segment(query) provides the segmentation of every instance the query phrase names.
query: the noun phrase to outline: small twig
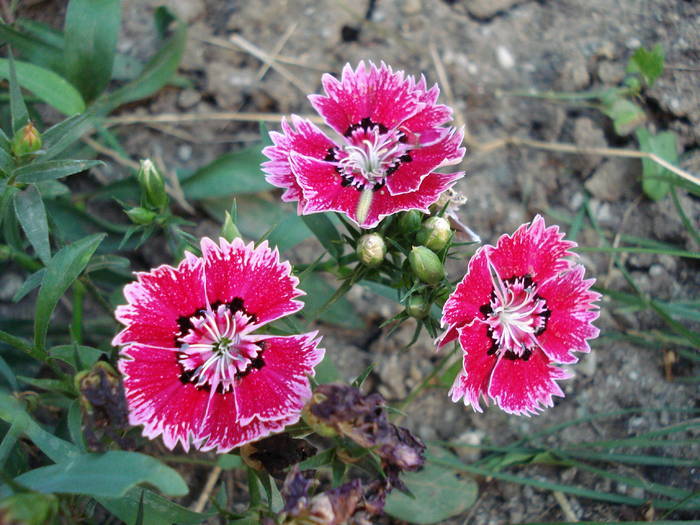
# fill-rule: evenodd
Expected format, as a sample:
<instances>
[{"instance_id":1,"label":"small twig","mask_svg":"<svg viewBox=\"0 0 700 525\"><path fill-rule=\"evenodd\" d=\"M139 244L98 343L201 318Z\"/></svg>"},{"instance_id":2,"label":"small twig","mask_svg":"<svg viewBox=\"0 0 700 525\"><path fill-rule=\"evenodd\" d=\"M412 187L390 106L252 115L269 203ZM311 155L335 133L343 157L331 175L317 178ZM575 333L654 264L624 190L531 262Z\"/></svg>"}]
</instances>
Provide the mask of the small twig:
<instances>
[{"instance_id":1,"label":"small twig","mask_svg":"<svg viewBox=\"0 0 700 525\"><path fill-rule=\"evenodd\" d=\"M569 501L563 493L559 491L553 491L554 500L555 499L559 505L563 513L566 520L570 522L579 522L578 518L574 512Z\"/></svg>"},{"instance_id":2,"label":"small twig","mask_svg":"<svg viewBox=\"0 0 700 525\"><path fill-rule=\"evenodd\" d=\"M623 230L626 223L632 211L633 211L642 199L641 193L627 208L624 213L621 222L613 239L612 248L618 248L620 243ZM607 271L607 275L604 282L603 287L608 289L610 280L612 277L611 273L614 265L617 258L615 253L611 253Z\"/></svg>"},{"instance_id":3,"label":"small twig","mask_svg":"<svg viewBox=\"0 0 700 525\"><path fill-rule=\"evenodd\" d=\"M469 143L478 153L488 153L508 145L528 147L556 152L613 157L648 159L681 177L695 184L700 186L700 178L677 167L655 154L643 151L601 147L582 147L574 144L546 142L511 136L484 143L473 142Z\"/></svg>"},{"instance_id":4,"label":"small twig","mask_svg":"<svg viewBox=\"0 0 700 525\"><path fill-rule=\"evenodd\" d=\"M456 126L460 127L464 126L465 136L471 138L466 121L462 113L457 107L449 79L438 51L434 43L431 40L429 44L429 49L434 65L439 82L442 87L449 106L454 109L454 118Z\"/></svg>"},{"instance_id":5,"label":"small twig","mask_svg":"<svg viewBox=\"0 0 700 525\"><path fill-rule=\"evenodd\" d=\"M239 35L234 34L230 36L229 41L216 37L209 37L199 38L200 41L223 48L239 50L242 49L262 62L267 64L289 82L306 94L311 92L311 89L298 80L296 76L284 66L275 62L275 57L262 50Z\"/></svg>"},{"instance_id":6,"label":"small twig","mask_svg":"<svg viewBox=\"0 0 700 525\"><path fill-rule=\"evenodd\" d=\"M120 165L137 171L140 167L139 163L123 156L118 152L101 144L90 137L84 136L81 140L86 144L96 151L110 158Z\"/></svg>"},{"instance_id":7,"label":"small twig","mask_svg":"<svg viewBox=\"0 0 700 525\"><path fill-rule=\"evenodd\" d=\"M204 486L195 504L191 507L194 512L201 513L204 509L218 480L222 470L220 466L215 466L210 473Z\"/></svg>"},{"instance_id":8,"label":"small twig","mask_svg":"<svg viewBox=\"0 0 700 525\"><path fill-rule=\"evenodd\" d=\"M298 22L296 22L290 26L274 47L271 53L270 52L270 57L273 62L277 62L276 58L294 32L298 26ZM271 67L270 63L265 62L261 67L256 76L256 81L261 81L264 77L267 72Z\"/></svg>"}]
</instances>

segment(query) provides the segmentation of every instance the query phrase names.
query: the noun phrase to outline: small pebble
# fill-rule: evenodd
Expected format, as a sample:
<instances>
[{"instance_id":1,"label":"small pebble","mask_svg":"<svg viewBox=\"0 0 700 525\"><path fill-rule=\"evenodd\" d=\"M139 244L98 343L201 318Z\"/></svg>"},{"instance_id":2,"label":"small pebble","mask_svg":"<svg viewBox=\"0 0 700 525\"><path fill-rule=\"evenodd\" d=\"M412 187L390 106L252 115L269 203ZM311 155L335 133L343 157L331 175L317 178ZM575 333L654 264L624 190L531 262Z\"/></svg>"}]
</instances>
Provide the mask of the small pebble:
<instances>
[{"instance_id":1,"label":"small pebble","mask_svg":"<svg viewBox=\"0 0 700 525\"><path fill-rule=\"evenodd\" d=\"M509 50L503 45L499 45L496 50L497 56L498 61L502 68L507 69L512 69L515 64L515 60L513 56Z\"/></svg>"}]
</instances>

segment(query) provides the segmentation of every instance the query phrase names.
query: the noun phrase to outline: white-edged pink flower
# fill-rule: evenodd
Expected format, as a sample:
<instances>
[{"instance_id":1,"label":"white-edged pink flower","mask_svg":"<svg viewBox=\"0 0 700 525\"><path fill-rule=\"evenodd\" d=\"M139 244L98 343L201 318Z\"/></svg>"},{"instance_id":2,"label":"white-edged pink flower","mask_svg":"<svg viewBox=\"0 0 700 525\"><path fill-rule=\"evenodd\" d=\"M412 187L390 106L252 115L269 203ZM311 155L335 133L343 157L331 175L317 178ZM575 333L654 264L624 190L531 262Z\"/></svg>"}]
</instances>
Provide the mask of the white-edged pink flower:
<instances>
[{"instance_id":1,"label":"white-edged pink flower","mask_svg":"<svg viewBox=\"0 0 700 525\"><path fill-rule=\"evenodd\" d=\"M237 239L231 242L221 239L219 244L205 237L201 242L202 258L187 252L177 268L166 265L136 275L138 280L125 287L124 294L128 304L117 307L116 318L126 326L113 340L113 344L122 346L119 368L123 375L130 424L144 426L143 434L151 439L161 435L166 446L172 450L178 442L188 451L191 442L195 448L223 452L263 437L299 420L301 410L311 394L308 377L324 356L316 332L290 336L265 335L263 325L301 310L303 303L294 299L303 294L288 262L280 263L278 251L269 248L265 241L257 247Z\"/></svg>"},{"instance_id":2,"label":"white-edged pink flower","mask_svg":"<svg viewBox=\"0 0 700 525\"><path fill-rule=\"evenodd\" d=\"M579 360L571 352L590 352L587 340L598 336L599 330L591 323L600 315L594 302L601 296L590 290L594 279L583 280L584 267L571 261L575 256L570 250L576 243L564 240L557 226L547 227L539 214L530 224L524 224L511 236L503 235L495 246L483 245L470 260L467 273L443 307L442 326L447 329L437 342L439 348L458 338L463 351L463 366L450 391L453 402L462 399L476 411L481 412L480 401L491 399L507 413L522 415L536 414L545 407L553 406L552 396L564 396L556 381L570 377L569 373L554 364L571 364Z\"/></svg>"},{"instance_id":3,"label":"white-edged pink flower","mask_svg":"<svg viewBox=\"0 0 700 525\"><path fill-rule=\"evenodd\" d=\"M369 68L361 61L354 71L348 63L343 69L341 81L326 73L322 79L325 95L309 95L312 105L338 134L337 140L331 139L310 121L294 115L291 123L282 121L282 133L271 132L273 144L262 151L270 160L262 164L268 183L286 189L282 196L283 201L298 201L298 214L306 214L331 211L343 213L363 228L373 228L384 217L404 210L417 209L425 212L463 173L439 173L434 170L461 162L466 150L461 145L464 132L443 125L451 120L451 108L437 103L439 91L437 85L427 90L425 77L417 81L401 71L395 72L383 63L378 67L370 62Z\"/></svg>"}]
</instances>

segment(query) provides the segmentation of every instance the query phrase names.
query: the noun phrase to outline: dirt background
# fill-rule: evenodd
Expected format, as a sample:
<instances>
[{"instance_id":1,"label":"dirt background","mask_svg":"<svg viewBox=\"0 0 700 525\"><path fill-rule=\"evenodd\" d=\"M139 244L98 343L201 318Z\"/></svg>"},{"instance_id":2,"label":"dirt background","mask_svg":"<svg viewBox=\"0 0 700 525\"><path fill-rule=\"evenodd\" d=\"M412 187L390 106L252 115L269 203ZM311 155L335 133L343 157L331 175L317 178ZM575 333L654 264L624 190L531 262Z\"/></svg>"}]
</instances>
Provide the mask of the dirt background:
<instances>
[{"instance_id":1,"label":"dirt background","mask_svg":"<svg viewBox=\"0 0 700 525\"><path fill-rule=\"evenodd\" d=\"M346 62L383 61L410 74L425 74L429 83L440 81L442 102L452 105L472 144L482 145L511 135L590 146L635 147L633 139L616 136L609 121L593 108L507 95L514 90L576 91L617 85L624 78L626 62L636 47L661 43L666 52L667 71L641 101L653 130L671 129L679 135L683 169L700 172L700 2L677 0L562 0L557 2L501 0L390 0L366 1L258 1L172 0L165 2L189 23L189 40L180 71L191 83L191 88L168 87L151 99L120 110L121 114L153 115L168 113L244 112L313 114L305 94L319 91L322 71L338 73ZM669 198L655 203L641 196L641 163L636 160L557 154L522 148L500 148L487 152L474 146L461 167L468 174L456 187L470 199L461 210L462 219L488 243L542 212L554 224L551 213L573 217L589 191L591 207L603 229L671 243L688 250L699 250L686 233ZM562 384L567 396L539 418L509 417L495 408L480 414L449 401L444 390L431 390L419 397L403 422L423 438L503 445L543 427L589 413L644 406L662 411L573 427L547 443L625 437L687 419L666 407L697 407L698 387L664 376L664 348L641 347L602 337L573 369L576 377ZM358 288L349 297L366 321L366 330L353 331L322 325L326 347L344 376L352 379L370 363L377 365L367 384L391 400L400 400L431 371L437 359L430 338L424 335L410 350L403 349L414 331L409 322L389 339L377 326L396 311L396 306ZM123 145L132 158L161 157L169 168L194 168L258 139L257 124L233 121L145 125L120 127ZM479 501L468 513L448 523L494 524L568 520L551 492L481 478ZM698 265L691 260L644 254L623 257L626 266L644 291L661 300L692 300L699 289ZM120 51L142 59L152 54L157 44L151 14L162 1L125 0ZM663 327L655 315L625 311L604 300L598 325L602 331L645 331ZM645 490L595 479L582 471L537 467L528 469L529 475L645 498ZM567 496L572 511L579 520L640 519L640 510ZM700 471L626 466L620 473L698 490ZM589 273L610 288L628 290L607 255L587 253L581 258ZM234 34L267 53L282 55L286 76L228 40ZM36 6L29 16L61 26L63 9L60 2ZM681 202L696 227L700 218L700 202L680 191ZM200 213L197 234L216 234L220 225ZM673 378L697 375L690 362L681 360L672 368ZM581 245L596 246L600 241L593 231L585 228L577 239ZM318 248L308 242L288 256L306 258ZM145 250L148 263L164 262L162 251ZM465 272L466 260L450 269L455 280ZM460 451L466 461L479 458L478 450ZM678 457L697 457L697 450L675 451ZM689 519L689 514L674 513L672 517Z\"/></svg>"}]
</instances>

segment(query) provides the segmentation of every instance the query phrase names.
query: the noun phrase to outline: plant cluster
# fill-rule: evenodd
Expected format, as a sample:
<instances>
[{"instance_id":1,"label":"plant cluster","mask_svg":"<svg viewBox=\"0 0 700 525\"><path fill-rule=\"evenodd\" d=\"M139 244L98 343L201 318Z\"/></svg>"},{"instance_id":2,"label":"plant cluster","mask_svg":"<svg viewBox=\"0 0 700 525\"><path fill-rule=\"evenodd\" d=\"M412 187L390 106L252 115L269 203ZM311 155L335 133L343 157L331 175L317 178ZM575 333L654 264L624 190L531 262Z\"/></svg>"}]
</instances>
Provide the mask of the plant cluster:
<instances>
[{"instance_id":1,"label":"plant cluster","mask_svg":"<svg viewBox=\"0 0 700 525\"><path fill-rule=\"evenodd\" d=\"M559 384L599 332L595 325L601 292L627 302L638 299L598 288L585 276L573 241L539 215L489 246L460 221L458 209L466 200L452 188L464 173L452 169L464 158L463 131L450 126L453 110L438 102L439 88L383 64L346 65L340 77L323 75L323 92L309 97L328 129L295 115L251 149L228 154L196 171L166 176L167 168L145 159L122 180L95 185L87 174L104 166L88 143L121 149L117 135L106 126L106 117L119 106L148 96L166 84L186 82L175 75L184 47L186 27L163 7L156 11L155 22L163 47L144 65L116 52L121 8L119 1L70 0L63 33L24 19L0 25L8 57L0 62L0 76L7 79L10 121L0 135L0 259L27 274L12 300L33 305L33 321L0 319L0 420L0 523L104 523L111 515L127 523L200 523L215 516L228 523L303 524L371 523L384 513L418 523L434 523L468 509L476 498L476 483L465 472L536 485L536 480L502 472L508 466L538 462L595 469L583 460L608 461L605 453L547 448L532 436L491 454L473 465L465 464L446 446L427 444L395 420L422 390L435 384L450 388L448 396L481 413L483 400L513 415L535 416L564 394ZM352 325L357 317L344 294L360 285L401 304L383 336L409 321L432 336L443 359L398 408L361 389L371 367L349 384L342 381L329 358L336 350L322 339L325 323ZM180 471L165 463L207 466L212 481L201 504L190 510L169 498L187 495L189 488ZM220 239L194 238L180 212L192 201L221 221ZM617 125L623 125L642 84L632 82L601 99ZM651 488L657 509L698 509L700 502L687 491L658 484ZM142 245L165 238L168 264L132 274L133 257ZM279 253L313 234L323 249L315 262L293 265ZM659 74L657 50L635 54L630 72L649 86ZM216 484L221 471L236 471L247 483L247 506L234 506L225 483ZM644 189L658 199L678 182L645 164ZM675 333L697 347L699 338L669 314L668 306L646 297L644 305L657 311ZM295 214L246 196L272 187L282 188L281 201L297 203ZM45 127L38 104L47 104L67 116L54 126ZM469 267L456 281L445 269L450 259ZM596 498L594 490L559 485L555 490ZM635 499L605 494L607 501L639 505ZM666 140L637 131L640 144ZM261 233L248 225L254 217L267 225ZM319 274L334 276L337 286L329 286ZM577 217L570 226L576 233L583 218ZM425 501L436 491L438 502Z\"/></svg>"}]
</instances>

